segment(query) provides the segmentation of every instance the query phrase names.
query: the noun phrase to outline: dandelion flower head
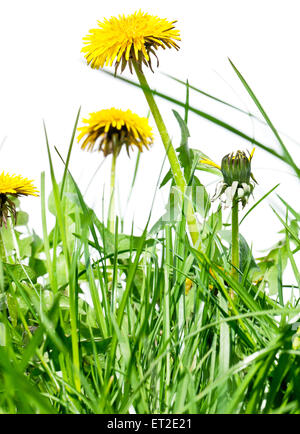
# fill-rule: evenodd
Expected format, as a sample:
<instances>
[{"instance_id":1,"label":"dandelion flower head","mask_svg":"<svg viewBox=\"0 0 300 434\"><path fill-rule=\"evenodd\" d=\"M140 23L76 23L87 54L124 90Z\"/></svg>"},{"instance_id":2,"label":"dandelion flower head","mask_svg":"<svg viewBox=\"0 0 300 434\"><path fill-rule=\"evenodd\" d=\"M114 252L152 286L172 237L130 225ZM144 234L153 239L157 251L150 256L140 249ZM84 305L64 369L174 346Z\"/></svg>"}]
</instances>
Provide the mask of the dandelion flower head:
<instances>
[{"instance_id":1,"label":"dandelion flower head","mask_svg":"<svg viewBox=\"0 0 300 434\"><path fill-rule=\"evenodd\" d=\"M141 117L129 110L125 111L114 108L110 109L104 109L90 114L90 118L82 120L86 125L77 129L81 132L78 137L78 142L82 141L81 148L91 151L96 147L99 151L103 151L104 156L114 153L118 154L122 146L125 145L128 154L130 147L136 146L142 152L144 147L148 148L153 141L152 129L149 125L147 118Z\"/></svg>"},{"instance_id":2,"label":"dandelion flower head","mask_svg":"<svg viewBox=\"0 0 300 434\"><path fill-rule=\"evenodd\" d=\"M176 21L170 21L139 11L127 16L121 15L109 19L104 19L102 22L98 21L98 28L90 30L90 33L83 39L85 44L82 50L85 54L87 62L92 68L102 68L105 66L112 66L115 61L115 71L121 63L121 71L122 73L128 63L131 73L133 59L138 63L140 69L143 63L152 69L150 55L152 54L157 58L155 51L160 47L164 48L171 48L180 49L176 41L180 41L180 34L174 25Z\"/></svg>"},{"instance_id":3,"label":"dandelion flower head","mask_svg":"<svg viewBox=\"0 0 300 434\"><path fill-rule=\"evenodd\" d=\"M38 191L34 185L33 186L33 181L23 177L19 175L15 175L5 174L3 171L0 177L0 228L3 224L7 227L7 219L9 215L13 218L16 224L16 210L15 205L13 201L9 199L8 195L15 197L24 196L38 196Z\"/></svg>"}]
</instances>

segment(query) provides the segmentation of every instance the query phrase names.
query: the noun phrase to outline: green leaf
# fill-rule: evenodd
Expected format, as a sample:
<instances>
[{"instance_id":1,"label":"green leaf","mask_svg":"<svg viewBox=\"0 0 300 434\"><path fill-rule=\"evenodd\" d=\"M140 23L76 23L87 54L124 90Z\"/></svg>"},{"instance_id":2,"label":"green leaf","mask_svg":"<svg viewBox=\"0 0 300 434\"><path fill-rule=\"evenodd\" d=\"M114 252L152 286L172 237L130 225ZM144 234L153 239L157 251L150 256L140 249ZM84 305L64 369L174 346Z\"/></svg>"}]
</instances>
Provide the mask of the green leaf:
<instances>
[{"instance_id":1,"label":"green leaf","mask_svg":"<svg viewBox=\"0 0 300 434\"><path fill-rule=\"evenodd\" d=\"M215 234L221 231L223 225L222 224L222 209L223 208L219 207L216 212L210 214L208 218L204 223L203 231L202 235L203 239L208 235L213 234Z\"/></svg>"},{"instance_id":2,"label":"green leaf","mask_svg":"<svg viewBox=\"0 0 300 434\"><path fill-rule=\"evenodd\" d=\"M198 179L199 178L193 177L192 192L192 202L197 213L198 212L202 217L207 216L211 206L211 201L207 192L205 188Z\"/></svg>"},{"instance_id":3,"label":"green leaf","mask_svg":"<svg viewBox=\"0 0 300 434\"><path fill-rule=\"evenodd\" d=\"M240 263L240 268L243 272L249 265L249 270L253 270L254 269L258 270L259 268L252 254L252 251L249 246L242 234L239 234L239 243Z\"/></svg>"},{"instance_id":4,"label":"green leaf","mask_svg":"<svg viewBox=\"0 0 300 434\"><path fill-rule=\"evenodd\" d=\"M180 127L181 133L181 143L179 147L175 150L178 152L178 156L181 166L184 170L184 174L187 182L189 182L190 175L192 162L191 155L191 153L188 146L188 137L190 137L190 134L187 126L185 122L181 117L177 111L173 110L173 112L178 123Z\"/></svg>"},{"instance_id":5,"label":"green leaf","mask_svg":"<svg viewBox=\"0 0 300 434\"><path fill-rule=\"evenodd\" d=\"M179 125L181 132L181 141L180 145L176 150L178 153L178 158L181 166L184 170L184 174L187 182L189 182L190 175L192 163L192 155L191 151L188 146L188 137L190 136L188 128L185 122L181 117L177 111L173 110L174 115ZM174 178L170 169L166 174L161 183L159 188L161 188Z\"/></svg>"},{"instance_id":6,"label":"green leaf","mask_svg":"<svg viewBox=\"0 0 300 434\"><path fill-rule=\"evenodd\" d=\"M42 251L43 251L44 243L43 245L43 240L36 234L34 230L33 229L32 238L32 243L31 245L32 251L31 255L33 256L38 253Z\"/></svg>"},{"instance_id":7,"label":"green leaf","mask_svg":"<svg viewBox=\"0 0 300 434\"><path fill-rule=\"evenodd\" d=\"M31 255L33 238L34 237L31 236L21 239L18 240L19 250L21 259L25 258L26 257L30 257Z\"/></svg>"},{"instance_id":8,"label":"green leaf","mask_svg":"<svg viewBox=\"0 0 300 434\"><path fill-rule=\"evenodd\" d=\"M278 294L280 282L279 277L279 270L281 274L285 269L287 265L289 253L287 248L286 243L281 241L278 246L277 246L270 251L268 255L263 258L258 264L261 271L256 273L254 277L255 279L263 276L264 280L268 283L269 291L270 296Z\"/></svg>"},{"instance_id":9,"label":"green leaf","mask_svg":"<svg viewBox=\"0 0 300 434\"><path fill-rule=\"evenodd\" d=\"M254 271L259 269L259 268L252 254L252 252L245 238L239 232L239 253L240 265L240 269L242 272L248 267L250 272L250 270ZM218 232L222 238L230 244L231 244L231 231L226 230L222 230Z\"/></svg>"},{"instance_id":10,"label":"green leaf","mask_svg":"<svg viewBox=\"0 0 300 434\"><path fill-rule=\"evenodd\" d=\"M29 261L29 265L35 272L37 276L37 277L45 275L47 272L46 261L44 260L32 257L30 257Z\"/></svg>"},{"instance_id":11,"label":"green leaf","mask_svg":"<svg viewBox=\"0 0 300 434\"><path fill-rule=\"evenodd\" d=\"M76 211L74 210L81 210L77 192L72 179L68 173L65 179L63 196L61 202L63 210L65 215L70 215ZM57 212L56 211L54 192L52 191L49 196L48 201L48 208L51 213L56 216ZM60 191L63 184L61 181L58 185Z\"/></svg>"},{"instance_id":12,"label":"green leaf","mask_svg":"<svg viewBox=\"0 0 300 434\"><path fill-rule=\"evenodd\" d=\"M17 326L18 318L18 311L15 298L9 293L7 293L6 299L8 311L9 311L10 320L12 324L13 328Z\"/></svg>"},{"instance_id":13,"label":"green leaf","mask_svg":"<svg viewBox=\"0 0 300 434\"><path fill-rule=\"evenodd\" d=\"M34 284L37 280L37 275L34 270L30 267L26 265L13 264L3 263L3 267L5 271L7 274L8 278L12 276L13 274L15 280L19 281L26 280L31 280Z\"/></svg>"},{"instance_id":14,"label":"green leaf","mask_svg":"<svg viewBox=\"0 0 300 434\"><path fill-rule=\"evenodd\" d=\"M17 219L16 226L23 226L27 225L29 220L29 214L23 211L18 211L17 214Z\"/></svg>"},{"instance_id":15,"label":"green leaf","mask_svg":"<svg viewBox=\"0 0 300 434\"><path fill-rule=\"evenodd\" d=\"M11 227L5 228L3 225L1 229L1 234L3 245L5 249L6 255L10 256L11 255L12 255L15 250L15 245L12 230L9 228ZM19 235L17 234L19 233L15 232L16 237Z\"/></svg>"},{"instance_id":16,"label":"green leaf","mask_svg":"<svg viewBox=\"0 0 300 434\"><path fill-rule=\"evenodd\" d=\"M173 179L173 178L171 170L169 170L163 179L160 185L160 189L161 188L165 185L171 180Z\"/></svg>"},{"instance_id":17,"label":"green leaf","mask_svg":"<svg viewBox=\"0 0 300 434\"><path fill-rule=\"evenodd\" d=\"M199 163L197 164L196 169L199 170L214 174L215 175L222 178L223 176L221 170L218 169L200 162L201 159L206 159L212 161L212 159L204 153L203 152L198 150L199 159L198 160Z\"/></svg>"},{"instance_id":18,"label":"green leaf","mask_svg":"<svg viewBox=\"0 0 300 434\"><path fill-rule=\"evenodd\" d=\"M281 184L278 184L275 186L259 199L246 213L241 220L239 224L241 225L241 224L244 220L256 207L257 206L268 196Z\"/></svg>"},{"instance_id":19,"label":"green leaf","mask_svg":"<svg viewBox=\"0 0 300 434\"><path fill-rule=\"evenodd\" d=\"M255 104L259 110L275 136L279 143L283 152L284 157L282 159L293 168L298 177L300 177L300 169L298 168L289 152L278 133L278 132L272 123L262 106L256 97L254 93L242 75L238 70L229 58L229 62L245 88Z\"/></svg>"},{"instance_id":20,"label":"green leaf","mask_svg":"<svg viewBox=\"0 0 300 434\"><path fill-rule=\"evenodd\" d=\"M277 195L277 196L285 206L294 216L299 222L300 220L300 214L291 207L292 206L288 204L281 196Z\"/></svg>"},{"instance_id":21,"label":"green leaf","mask_svg":"<svg viewBox=\"0 0 300 434\"><path fill-rule=\"evenodd\" d=\"M67 282L67 271L66 266L65 259L63 254L60 254L57 258L56 266L57 282L58 286L61 286Z\"/></svg>"}]
</instances>

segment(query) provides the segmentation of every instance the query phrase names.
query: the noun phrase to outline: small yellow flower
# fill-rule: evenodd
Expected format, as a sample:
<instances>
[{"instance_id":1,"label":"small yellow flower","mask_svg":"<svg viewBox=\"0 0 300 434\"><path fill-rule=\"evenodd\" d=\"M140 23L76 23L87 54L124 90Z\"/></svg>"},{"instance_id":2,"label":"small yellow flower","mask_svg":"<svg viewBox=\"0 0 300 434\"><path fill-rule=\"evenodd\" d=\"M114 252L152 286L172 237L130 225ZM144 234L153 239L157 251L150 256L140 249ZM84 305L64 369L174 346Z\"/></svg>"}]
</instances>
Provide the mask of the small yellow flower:
<instances>
[{"instance_id":1,"label":"small yellow flower","mask_svg":"<svg viewBox=\"0 0 300 434\"><path fill-rule=\"evenodd\" d=\"M179 47L175 41L180 41L180 37L179 30L175 29L174 25L176 21L171 22L149 14L140 11L127 16L121 15L117 17L112 17L108 20L106 19L102 22L98 21L99 28L91 29L89 34L83 39L86 44L82 50L85 54L86 59L89 65L93 68L102 68L109 65L112 66L114 60L116 71L121 62L121 71L122 73L128 63L131 73L132 71L132 59L135 59L141 68L142 62L152 69L150 55L152 54L156 57L155 51L160 47L165 48L174 48L178 51Z\"/></svg>"},{"instance_id":2,"label":"small yellow flower","mask_svg":"<svg viewBox=\"0 0 300 434\"><path fill-rule=\"evenodd\" d=\"M143 145L147 148L153 141L152 129L148 123L148 119L141 117L129 110L125 111L113 108L103 110L90 114L90 119L84 119L83 122L88 125L78 128L80 133L78 137L78 142L84 139L80 148L92 151L96 145L99 151L103 151L104 156L114 153L118 154L120 152L122 145L126 144L127 153L129 153L129 147L135 145L141 151L143 151Z\"/></svg>"},{"instance_id":3,"label":"small yellow flower","mask_svg":"<svg viewBox=\"0 0 300 434\"><path fill-rule=\"evenodd\" d=\"M15 204L6 196L9 195L15 197L32 195L33 196L38 196L38 191L34 185L33 186L33 181L23 177L19 175L12 175L2 173L0 176L0 228L4 222L5 228L7 225L7 219L9 215L13 218L16 224L16 213Z\"/></svg>"}]
</instances>

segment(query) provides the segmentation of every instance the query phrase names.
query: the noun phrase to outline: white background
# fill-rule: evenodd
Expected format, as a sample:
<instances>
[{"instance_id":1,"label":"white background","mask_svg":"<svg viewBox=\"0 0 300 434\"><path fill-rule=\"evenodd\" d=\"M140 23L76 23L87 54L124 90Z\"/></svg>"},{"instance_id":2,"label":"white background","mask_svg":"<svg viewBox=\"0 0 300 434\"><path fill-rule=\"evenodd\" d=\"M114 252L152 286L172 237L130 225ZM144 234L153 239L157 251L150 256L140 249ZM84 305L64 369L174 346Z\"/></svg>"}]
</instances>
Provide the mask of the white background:
<instances>
[{"instance_id":1,"label":"white background","mask_svg":"<svg viewBox=\"0 0 300 434\"><path fill-rule=\"evenodd\" d=\"M82 106L81 117L87 117L90 112L114 106L123 109L129 108L142 116L147 116L147 106L141 91L86 66L81 52L82 38L104 18L121 13L129 14L139 9L169 20L178 20L177 26L181 33L180 51L170 50L159 50L160 66L153 74L146 70L147 77L151 86L183 101L185 94L184 87L165 77L162 71L184 80L189 79L190 84L253 113L259 114L227 61L229 57L245 77L294 156L296 163L300 164L299 151L300 135L299 124L300 78L299 44L299 0L252 0L144 1L46 0L2 1L0 19L1 62L0 99L0 141L5 140L1 150L0 170L17 173L35 180L36 186L40 186L41 171L49 172L42 121L45 120L52 151L55 145L65 158L78 107ZM129 228L133 217L137 234L143 228L148 216L164 153L158 133L155 128L155 142L151 150L143 153L135 192L129 207L127 222ZM202 150L218 163L226 153L239 149L251 149L251 145L232 134L192 114L189 120L190 146ZM298 182L288 168L258 148L253 161L253 171L259 184L254 193L256 200L280 181L278 192L293 205L297 204L299 195ZM275 138L267 127L193 92L190 101L192 106L216 116L269 145L279 149ZM269 247L279 238L277 233L280 227L276 217L266 202L244 221L242 231L258 256L261 249ZM71 171L84 193L98 165L104 160L102 154L82 152L76 141L71 160ZM94 178L86 194L87 201L101 215L103 187L109 185L110 161L108 157ZM133 170L136 152L129 160L124 149L118 161L118 181L122 211L125 205ZM182 110L159 99L158 103L175 145L179 145L180 133L172 112L173 107L183 115ZM31 225L41 234L40 213L40 198L23 198L21 207L30 212ZM153 222L159 217L164 205L164 194L158 193L153 212ZM54 156L56 172L59 178L63 168L59 160ZM200 173L200 179L205 183L216 181L214 177L205 177ZM275 192L271 198L272 205L277 204ZM47 174L47 192L51 189ZM209 191L213 194L215 187L213 183Z\"/></svg>"}]
</instances>

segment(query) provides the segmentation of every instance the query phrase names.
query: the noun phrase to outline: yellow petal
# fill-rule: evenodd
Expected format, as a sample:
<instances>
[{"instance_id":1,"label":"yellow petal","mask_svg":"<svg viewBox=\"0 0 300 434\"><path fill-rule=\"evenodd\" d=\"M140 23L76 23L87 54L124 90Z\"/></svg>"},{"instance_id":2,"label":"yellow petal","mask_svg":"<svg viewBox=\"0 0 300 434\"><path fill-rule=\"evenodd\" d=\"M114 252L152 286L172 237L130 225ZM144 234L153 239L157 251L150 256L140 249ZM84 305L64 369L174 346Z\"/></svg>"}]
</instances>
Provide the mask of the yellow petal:
<instances>
[{"instance_id":1,"label":"yellow petal","mask_svg":"<svg viewBox=\"0 0 300 434\"><path fill-rule=\"evenodd\" d=\"M209 165L218 169L221 170L221 167L212 161L207 159L201 159L199 162L203 164Z\"/></svg>"}]
</instances>

